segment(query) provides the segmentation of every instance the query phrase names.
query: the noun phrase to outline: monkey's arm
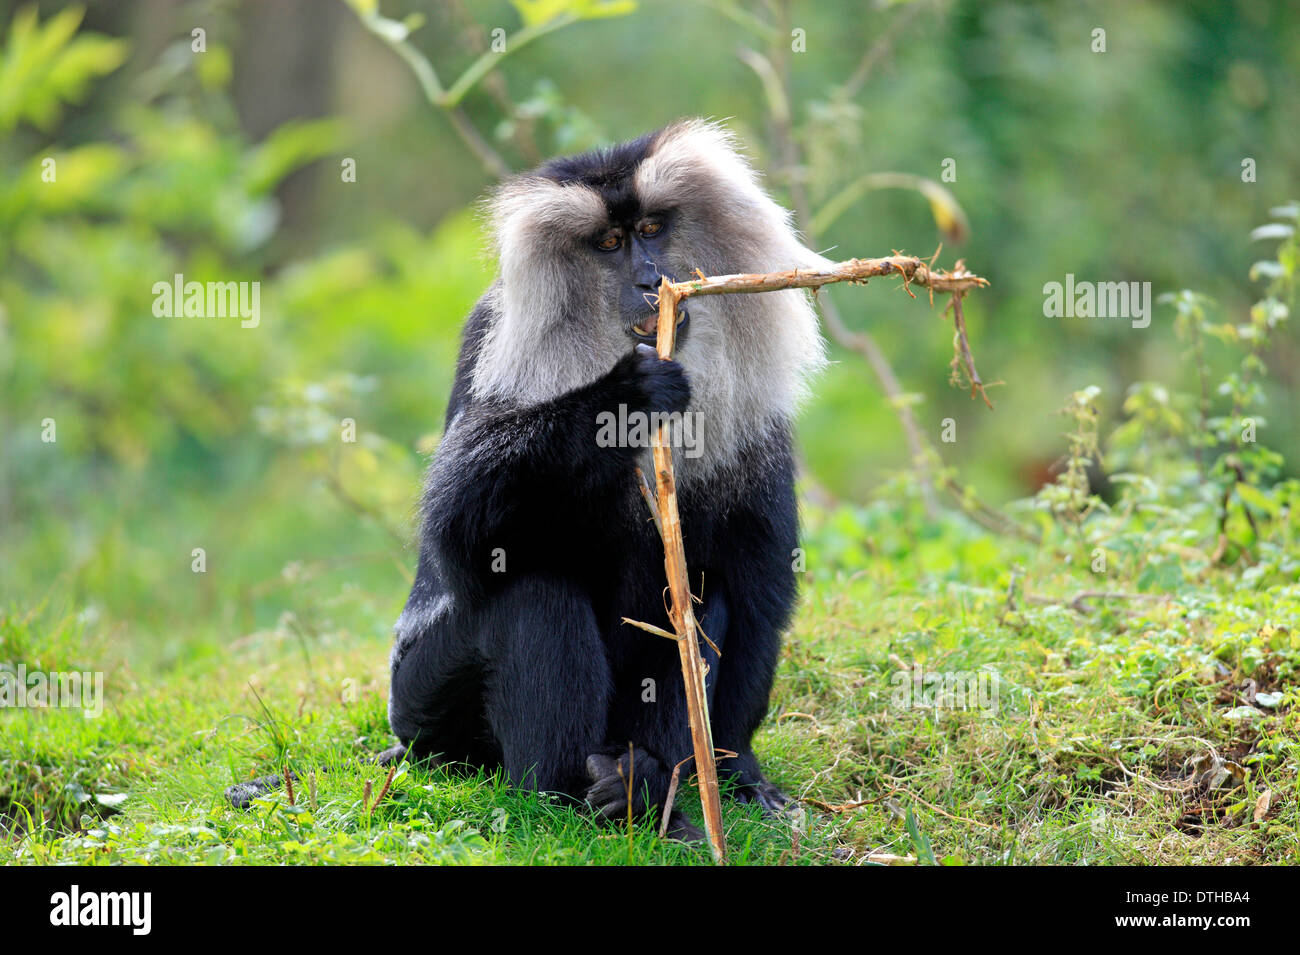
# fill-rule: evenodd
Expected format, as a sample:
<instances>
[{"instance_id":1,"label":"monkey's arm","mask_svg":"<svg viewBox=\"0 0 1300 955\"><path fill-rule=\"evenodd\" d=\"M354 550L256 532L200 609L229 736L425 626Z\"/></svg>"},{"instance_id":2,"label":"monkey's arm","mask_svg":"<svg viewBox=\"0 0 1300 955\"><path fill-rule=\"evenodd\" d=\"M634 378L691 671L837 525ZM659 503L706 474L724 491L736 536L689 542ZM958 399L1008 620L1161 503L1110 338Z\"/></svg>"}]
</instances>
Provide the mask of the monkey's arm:
<instances>
[{"instance_id":1,"label":"monkey's arm","mask_svg":"<svg viewBox=\"0 0 1300 955\"><path fill-rule=\"evenodd\" d=\"M600 446L597 441L602 412L617 414L621 405L630 413L679 412L687 407L691 391L679 363L660 360L649 346L639 346L598 381L536 406L517 408L480 400L462 408L435 454L426 495L425 543L433 543L441 555L440 567L469 581L488 571L493 550L500 547L517 557L544 546L548 533L564 533L568 523L602 509L630 481L634 459L642 449L634 446Z\"/></svg>"}]
</instances>

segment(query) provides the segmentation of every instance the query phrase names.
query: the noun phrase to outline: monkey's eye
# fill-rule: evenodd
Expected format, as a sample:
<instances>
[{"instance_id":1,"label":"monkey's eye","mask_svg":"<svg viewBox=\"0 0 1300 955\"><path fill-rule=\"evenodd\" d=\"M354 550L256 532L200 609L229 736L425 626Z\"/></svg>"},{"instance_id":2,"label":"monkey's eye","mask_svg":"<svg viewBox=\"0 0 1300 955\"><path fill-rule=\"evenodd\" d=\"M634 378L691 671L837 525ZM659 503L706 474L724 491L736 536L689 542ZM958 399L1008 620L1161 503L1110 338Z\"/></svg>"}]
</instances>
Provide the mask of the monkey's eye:
<instances>
[{"instance_id":1,"label":"monkey's eye","mask_svg":"<svg viewBox=\"0 0 1300 955\"><path fill-rule=\"evenodd\" d=\"M663 228L663 222L656 220L647 220L640 225L639 229L640 235L647 238L655 236L662 232Z\"/></svg>"},{"instance_id":2,"label":"monkey's eye","mask_svg":"<svg viewBox=\"0 0 1300 955\"><path fill-rule=\"evenodd\" d=\"M608 252L616 251L621 246L622 238L620 234L616 231L611 231L598 238L595 243L597 249L601 251Z\"/></svg>"}]
</instances>

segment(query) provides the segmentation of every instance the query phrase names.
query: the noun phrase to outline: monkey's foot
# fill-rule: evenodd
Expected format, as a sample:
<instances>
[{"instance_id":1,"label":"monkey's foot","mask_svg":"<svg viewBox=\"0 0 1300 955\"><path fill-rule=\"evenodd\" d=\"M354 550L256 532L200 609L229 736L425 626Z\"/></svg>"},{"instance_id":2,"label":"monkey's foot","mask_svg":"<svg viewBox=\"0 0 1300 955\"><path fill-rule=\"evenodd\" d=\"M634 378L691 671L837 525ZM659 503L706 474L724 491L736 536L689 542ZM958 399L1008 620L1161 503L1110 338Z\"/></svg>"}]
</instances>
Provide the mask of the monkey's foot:
<instances>
[{"instance_id":1,"label":"monkey's foot","mask_svg":"<svg viewBox=\"0 0 1300 955\"><path fill-rule=\"evenodd\" d=\"M240 783L234 784L225 790L224 795L234 808L241 809L248 809L254 800L283 786L285 778L281 775L269 775ZM290 777L296 781L297 775L291 772Z\"/></svg>"},{"instance_id":2,"label":"monkey's foot","mask_svg":"<svg viewBox=\"0 0 1300 955\"><path fill-rule=\"evenodd\" d=\"M411 753L411 748L408 744L397 743L373 757L373 762L378 765L383 766L387 766L393 763L399 763Z\"/></svg>"},{"instance_id":3,"label":"monkey's foot","mask_svg":"<svg viewBox=\"0 0 1300 955\"><path fill-rule=\"evenodd\" d=\"M670 840L688 843L697 843L704 842L706 838L706 833L692 822L685 814L678 810L673 810L669 816L668 826L664 837Z\"/></svg>"},{"instance_id":4,"label":"monkey's foot","mask_svg":"<svg viewBox=\"0 0 1300 955\"><path fill-rule=\"evenodd\" d=\"M586 769L593 782L585 797L598 816L608 822L627 817L629 789L632 796L632 815L641 815L647 811L666 789L666 775L660 762L643 749L637 748L631 753L624 752L618 758L605 754L594 754L588 757ZM678 810L671 810L664 838L689 843L703 842L706 837L705 832L695 825L686 814Z\"/></svg>"},{"instance_id":5,"label":"monkey's foot","mask_svg":"<svg viewBox=\"0 0 1300 955\"><path fill-rule=\"evenodd\" d=\"M662 767L658 760L643 749L637 748L616 757L600 753L590 755L586 762L586 770L592 781L592 785L585 794L585 798L599 816L607 820L613 820L627 816L629 793L632 799L631 811L633 815L643 814L652 805L647 796L647 788L661 788Z\"/></svg>"},{"instance_id":6,"label":"monkey's foot","mask_svg":"<svg viewBox=\"0 0 1300 955\"><path fill-rule=\"evenodd\" d=\"M284 775L268 775L232 785L225 790L224 795L234 808L243 809L249 808L254 800L278 789L284 785ZM386 766L399 762L411 754L411 746L399 743L371 757L364 757L361 761ZM433 757L423 757L430 765L438 765L438 760ZM299 778L297 774L291 771L290 778L296 782ZM419 758L412 756L413 762Z\"/></svg>"},{"instance_id":7,"label":"monkey's foot","mask_svg":"<svg viewBox=\"0 0 1300 955\"><path fill-rule=\"evenodd\" d=\"M757 783L741 785L735 789L734 793L737 800L744 803L754 803L760 806L764 815L770 817L781 815L792 804L792 800L778 788L763 778Z\"/></svg>"}]
</instances>

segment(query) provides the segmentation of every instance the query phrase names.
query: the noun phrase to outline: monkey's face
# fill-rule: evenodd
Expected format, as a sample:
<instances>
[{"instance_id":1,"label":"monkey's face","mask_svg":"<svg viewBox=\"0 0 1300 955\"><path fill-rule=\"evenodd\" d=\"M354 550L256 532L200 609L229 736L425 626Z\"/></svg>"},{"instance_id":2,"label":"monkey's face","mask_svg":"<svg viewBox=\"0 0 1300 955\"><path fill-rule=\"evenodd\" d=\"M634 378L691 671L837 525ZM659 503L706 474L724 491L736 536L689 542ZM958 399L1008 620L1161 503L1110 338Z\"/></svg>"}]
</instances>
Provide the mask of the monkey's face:
<instances>
[{"instance_id":1,"label":"monkey's face","mask_svg":"<svg viewBox=\"0 0 1300 955\"><path fill-rule=\"evenodd\" d=\"M579 156L552 160L532 173L507 182L492 198L490 210L501 275L489 294L493 318L485 330L473 373L473 392L522 403L545 401L601 379L637 342L654 343L657 331L657 288L664 277L678 282L700 272L711 275L825 266L826 260L804 248L790 227L789 215L768 196L724 128L703 121L685 121L632 141ZM674 356L691 376L692 408L709 419L706 456L689 464L703 472L733 459L739 447L772 422L788 420L806 389L805 381L825 360L809 296L794 289L759 295L698 297L688 300L689 312L679 310L678 343Z\"/></svg>"},{"instance_id":2,"label":"monkey's face","mask_svg":"<svg viewBox=\"0 0 1300 955\"><path fill-rule=\"evenodd\" d=\"M657 293L661 279L677 280L672 262L674 213L669 210L644 210L635 202L633 208L611 209L611 222L588 240L590 258L602 276L611 316L632 340L652 344L656 341L658 320ZM678 312L677 340L683 341L687 332L688 310L683 306Z\"/></svg>"}]
</instances>

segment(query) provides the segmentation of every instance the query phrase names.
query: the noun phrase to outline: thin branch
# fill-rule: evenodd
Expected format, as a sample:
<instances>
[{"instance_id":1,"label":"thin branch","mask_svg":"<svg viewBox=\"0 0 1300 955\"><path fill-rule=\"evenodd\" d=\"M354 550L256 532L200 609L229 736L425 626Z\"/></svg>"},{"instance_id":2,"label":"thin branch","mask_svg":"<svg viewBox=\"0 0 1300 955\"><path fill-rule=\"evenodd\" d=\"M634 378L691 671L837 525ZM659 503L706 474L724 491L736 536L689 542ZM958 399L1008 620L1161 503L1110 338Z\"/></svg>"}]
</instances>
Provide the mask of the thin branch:
<instances>
[{"instance_id":1,"label":"thin branch","mask_svg":"<svg viewBox=\"0 0 1300 955\"><path fill-rule=\"evenodd\" d=\"M811 204L805 184L799 146L795 138L790 108L790 58L786 49L790 16L789 3L782 3L773 10L781 22L781 28L771 38L772 59L764 61L751 57L746 61L761 79L773 121L773 134L797 220L809 245L817 247L816 230L813 225ZM850 332L828 295L819 302L830 336L841 345L864 356L875 373L887 398L897 415L905 436L927 516L933 519L939 515L930 460L937 457L925 439L887 358L868 331ZM892 34L906 25L908 18L896 18L887 33L889 40L878 41L843 90L851 98L853 84L862 82L880 53L892 39Z\"/></svg>"},{"instance_id":2,"label":"thin branch","mask_svg":"<svg viewBox=\"0 0 1300 955\"><path fill-rule=\"evenodd\" d=\"M1065 605L1081 614L1091 613L1093 609L1087 601L1100 600L1115 600L1139 602L1154 601L1168 601L1172 599L1169 595L1125 592L1117 591L1081 591L1071 597L1057 598L1039 595L1026 595L1025 599L1031 604L1044 605Z\"/></svg>"},{"instance_id":3,"label":"thin branch","mask_svg":"<svg viewBox=\"0 0 1300 955\"><path fill-rule=\"evenodd\" d=\"M374 811L385 798L389 791L400 762L394 762L390 768L386 779L380 791L366 812L373 813ZM368 799L370 785L369 779L366 782L366 795Z\"/></svg>"},{"instance_id":4,"label":"thin branch","mask_svg":"<svg viewBox=\"0 0 1300 955\"><path fill-rule=\"evenodd\" d=\"M545 22L529 26L506 38L503 52L486 51L477 58L452 85L447 91L440 106L449 107L458 105L473 87L498 65L501 60L539 38L577 21L577 16L565 13Z\"/></svg>"},{"instance_id":5,"label":"thin branch","mask_svg":"<svg viewBox=\"0 0 1300 955\"><path fill-rule=\"evenodd\" d=\"M474 126L462 108L456 106L444 110L453 127L462 140L476 156L489 174L498 179L508 178L512 173L511 168L495 149L491 147Z\"/></svg>"},{"instance_id":6,"label":"thin branch","mask_svg":"<svg viewBox=\"0 0 1300 955\"><path fill-rule=\"evenodd\" d=\"M652 451L656 474L656 486L670 596L669 618L677 635L691 735L706 833L716 863L725 865L725 836L723 831L717 772L704 678L705 669L700 650L689 584L668 428L666 424L655 431ZM681 295L673 284L665 278L658 289L658 354L664 361L671 357L675 342L676 314ZM702 277L700 281L707 284L710 280Z\"/></svg>"},{"instance_id":7,"label":"thin branch","mask_svg":"<svg viewBox=\"0 0 1300 955\"><path fill-rule=\"evenodd\" d=\"M984 503L974 496L973 491L960 485L950 477L945 475L940 477L940 487L952 495L953 500L966 516L991 532L1004 535L1015 536L1035 544L1041 543L1041 534L1015 520L1004 513Z\"/></svg>"},{"instance_id":8,"label":"thin branch","mask_svg":"<svg viewBox=\"0 0 1300 955\"><path fill-rule=\"evenodd\" d=\"M676 764L671 775L670 784L663 803L661 818L661 825L659 833L661 838L666 836L670 816L679 784L682 766L695 757L693 755L685 758Z\"/></svg>"},{"instance_id":9,"label":"thin branch","mask_svg":"<svg viewBox=\"0 0 1300 955\"><path fill-rule=\"evenodd\" d=\"M675 642L679 642L681 638L680 636L648 623L631 619L627 617L621 617L622 622L658 636L666 638Z\"/></svg>"},{"instance_id":10,"label":"thin branch","mask_svg":"<svg viewBox=\"0 0 1300 955\"><path fill-rule=\"evenodd\" d=\"M665 551L665 565L670 597L669 615L675 635L654 626L624 618L624 622L677 641L681 661L688 714L707 836L716 862L724 863L725 857L717 773L704 679L705 667L700 651L699 629L694 616L678 505L669 431L665 424L656 431L653 445L659 524ZM952 271L934 270L930 264L916 257L896 255L874 259L854 259L819 269L797 269L768 273L753 273L710 277L702 275L676 283L663 279L658 290L658 354L663 361L671 358L675 342L676 317L680 301L691 296L736 293L750 294L796 288L816 288L838 282L864 283L872 277L900 274L909 296L912 283L934 291L953 293L955 299L971 289L988 286L986 280L966 270L960 263Z\"/></svg>"},{"instance_id":11,"label":"thin branch","mask_svg":"<svg viewBox=\"0 0 1300 955\"><path fill-rule=\"evenodd\" d=\"M512 139L529 164L535 166L543 160L533 134L535 119L522 116L518 106L510 96L508 85L501 71L492 71L482 78L482 86L505 116L510 118L512 126ZM475 20L466 7L465 0L451 0L451 5L457 18L462 24L468 42L479 55L489 51L491 42L485 28Z\"/></svg>"},{"instance_id":12,"label":"thin branch","mask_svg":"<svg viewBox=\"0 0 1300 955\"><path fill-rule=\"evenodd\" d=\"M819 288L825 285L841 282L864 284L869 278L897 274L903 277L905 291L914 298L909 286L916 284L929 289L932 298L935 291L953 293L951 306L957 331L954 344L954 367L964 367L971 385L973 398L977 394L992 408L984 389L984 384L975 367L960 306L961 295L973 288L987 287L989 281L966 270L961 260L951 271L933 269L929 263L917 257L895 255L880 258L847 260L822 269L797 269L768 273L750 273L709 277L703 276L665 285L678 300L693 296L727 293L755 293L796 288Z\"/></svg>"},{"instance_id":13,"label":"thin branch","mask_svg":"<svg viewBox=\"0 0 1300 955\"><path fill-rule=\"evenodd\" d=\"M639 488L661 538L663 537L663 525L654 494L642 469L638 465L635 470Z\"/></svg>"},{"instance_id":14,"label":"thin branch","mask_svg":"<svg viewBox=\"0 0 1300 955\"><path fill-rule=\"evenodd\" d=\"M863 284L870 278L898 274L904 278L906 287L914 284L939 292L963 292L988 286L988 281L966 270L960 262L954 271L932 270L926 261L914 256L891 255L887 257L845 260L822 269L795 269L766 273L747 273L709 277L701 276L661 286L661 295L665 286L676 300L694 296L728 293L755 293L797 288L818 288L830 284L844 282Z\"/></svg>"},{"instance_id":15,"label":"thin branch","mask_svg":"<svg viewBox=\"0 0 1300 955\"><path fill-rule=\"evenodd\" d=\"M774 27L753 14L728 0L703 0L704 5L711 7L720 14L755 33L768 38L780 37Z\"/></svg>"},{"instance_id":16,"label":"thin branch","mask_svg":"<svg viewBox=\"0 0 1300 955\"><path fill-rule=\"evenodd\" d=\"M463 74L450 91L444 88L434 66L425 55L409 41L409 34L403 25L374 13L366 14L354 5L359 21L369 32L397 53L412 70L427 101L445 113L456 132L492 176L499 179L508 177L511 172L509 165L487 142L477 130L459 105L460 100L472 85L486 72L480 64L487 60L486 66L489 70L504 54L484 54L469 69L479 71L466 83L467 74Z\"/></svg>"},{"instance_id":17,"label":"thin branch","mask_svg":"<svg viewBox=\"0 0 1300 955\"><path fill-rule=\"evenodd\" d=\"M844 187L826 202L808 222L806 228L811 235L820 234L836 222L858 201L869 192L886 189L902 189L919 193L934 206L942 208L953 221L946 229L943 222L938 222L943 232L960 240L971 231L962 208L948 189L932 179L907 173L885 171L865 174Z\"/></svg>"},{"instance_id":18,"label":"thin branch","mask_svg":"<svg viewBox=\"0 0 1300 955\"><path fill-rule=\"evenodd\" d=\"M924 4L915 0L893 19L886 29L877 34L875 42L868 48L858 66L848 80L836 91L835 95L850 100L857 94L876 66L891 50L898 36L922 10Z\"/></svg>"},{"instance_id":19,"label":"thin branch","mask_svg":"<svg viewBox=\"0 0 1300 955\"><path fill-rule=\"evenodd\" d=\"M954 383L960 383L960 373L959 368L963 368L970 386L972 399L978 394L989 408L993 406L985 390L985 386L976 369L970 348L961 304L962 294L956 293L951 296L950 305L954 320L956 343L956 351L952 363L952 379Z\"/></svg>"}]
</instances>

